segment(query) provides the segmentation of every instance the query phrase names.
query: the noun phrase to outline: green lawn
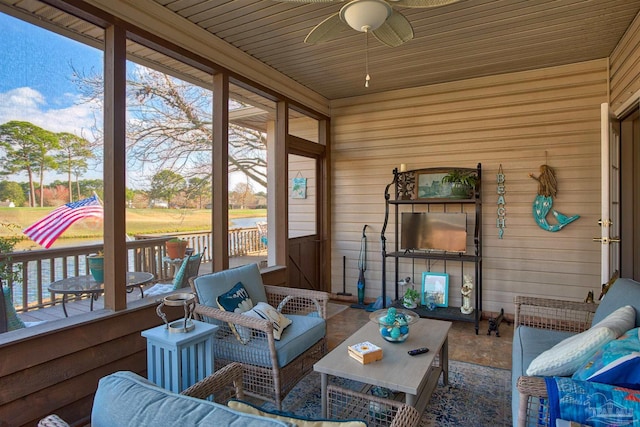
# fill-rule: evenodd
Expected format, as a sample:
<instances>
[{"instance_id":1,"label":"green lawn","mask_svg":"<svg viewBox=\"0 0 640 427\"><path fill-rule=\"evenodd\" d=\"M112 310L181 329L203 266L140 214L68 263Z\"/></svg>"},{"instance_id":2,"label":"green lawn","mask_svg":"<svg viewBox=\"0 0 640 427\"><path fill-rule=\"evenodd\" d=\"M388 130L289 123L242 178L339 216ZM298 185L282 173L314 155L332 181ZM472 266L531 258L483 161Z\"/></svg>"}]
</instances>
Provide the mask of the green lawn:
<instances>
[{"instance_id":1,"label":"green lawn","mask_svg":"<svg viewBox=\"0 0 640 427\"><path fill-rule=\"evenodd\" d=\"M212 210L170 209L127 209L127 233L131 235L140 234L164 233L175 232L210 230ZM0 227L0 236L6 236L20 234L20 230L24 229L46 215L54 209L50 207L44 208L2 208L0 210L0 222L5 223L15 224L20 228L12 233L4 227ZM68 229L60 238L86 238L102 236L102 220L89 218L77 222ZM229 215L230 219L246 217L259 217L266 216L266 209L230 210Z\"/></svg>"}]
</instances>

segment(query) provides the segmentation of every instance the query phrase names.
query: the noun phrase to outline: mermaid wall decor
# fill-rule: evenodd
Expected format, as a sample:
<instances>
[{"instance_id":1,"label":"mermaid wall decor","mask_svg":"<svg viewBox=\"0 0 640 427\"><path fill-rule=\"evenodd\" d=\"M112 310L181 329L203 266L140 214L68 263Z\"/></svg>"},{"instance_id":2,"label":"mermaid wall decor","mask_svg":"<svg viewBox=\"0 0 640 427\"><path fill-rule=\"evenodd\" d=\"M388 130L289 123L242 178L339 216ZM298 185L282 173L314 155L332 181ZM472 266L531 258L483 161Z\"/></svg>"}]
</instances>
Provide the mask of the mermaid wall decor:
<instances>
[{"instance_id":1,"label":"mermaid wall decor","mask_svg":"<svg viewBox=\"0 0 640 427\"><path fill-rule=\"evenodd\" d=\"M567 216L553 209L553 200L557 194L557 182L554 170L545 163L539 167L540 173L539 177L535 177L533 173L528 174L530 177L538 181L538 191L533 203L533 216L539 227L547 231L556 232L572 222L578 219L580 215ZM550 211L557 221L557 224L550 224L546 218Z\"/></svg>"}]
</instances>

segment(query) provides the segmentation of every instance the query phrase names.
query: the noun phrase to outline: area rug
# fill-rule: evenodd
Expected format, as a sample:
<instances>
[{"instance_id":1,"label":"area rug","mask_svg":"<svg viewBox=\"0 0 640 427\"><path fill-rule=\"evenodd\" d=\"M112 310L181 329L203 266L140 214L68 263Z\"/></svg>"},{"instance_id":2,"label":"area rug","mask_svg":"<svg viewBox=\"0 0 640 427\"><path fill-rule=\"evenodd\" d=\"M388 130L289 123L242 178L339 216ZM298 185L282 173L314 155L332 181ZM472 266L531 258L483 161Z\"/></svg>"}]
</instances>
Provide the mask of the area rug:
<instances>
[{"instance_id":1,"label":"area rug","mask_svg":"<svg viewBox=\"0 0 640 427\"><path fill-rule=\"evenodd\" d=\"M440 382L422 416L420 427L469 427L512 426L511 407L511 383L509 370L494 368L458 361L449 361L449 384L445 386ZM283 403L283 410L308 417L320 417L320 408L321 394L319 373L311 372L288 394ZM345 387L357 387L357 383L337 378L330 377L330 381ZM262 406L266 409L274 409L273 404L267 403Z\"/></svg>"}]
</instances>

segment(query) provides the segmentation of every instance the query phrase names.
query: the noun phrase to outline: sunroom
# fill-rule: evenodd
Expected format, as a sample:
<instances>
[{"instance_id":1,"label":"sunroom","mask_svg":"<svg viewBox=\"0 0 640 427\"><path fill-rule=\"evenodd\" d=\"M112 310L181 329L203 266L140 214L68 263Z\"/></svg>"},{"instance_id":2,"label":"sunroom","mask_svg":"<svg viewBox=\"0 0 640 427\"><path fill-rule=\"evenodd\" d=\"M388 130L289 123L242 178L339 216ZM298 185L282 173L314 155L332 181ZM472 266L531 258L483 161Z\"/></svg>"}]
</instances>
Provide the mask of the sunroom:
<instances>
[{"instance_id":1,"label":"sunroom","mask_svg":"<svg viewBox=\"0 0 640 427\"><path fill-rule=\"evenodd\" d=\"M392 246L400 238L385 229L385 187L394 181L394 172L441 168L482 168L481 315L488 319L503 310L507 318L513 316L515 295L543 296L580 301L599 288L618 269L623 277L640 279L640 245L638 234L638 101L640 97L640 1L616 0L589 2L569 0L537 2L463 0L435 8L397 7L413 26L414 39L392 48L365 34L347 29L326 43L304 44L305 34L341 7L330 2L304 3L269 0L204 1L120 0L34 1L0 0L0 12L88 46L102 56L104 81L101 114L103 134L105 292L103 309L0 335L1 420L9 425L30 425L48 413L59 412L75 423L87 422L97 379L117 370L146 371L146 346L139 332L159 324L154 300L128 302L123 282L127 269L127 224L125 191L128 173L127 76L133 64L194 84L207 92L211 123L202 124L208 139L201 164L211 179L211 271L229 268L229 172L245 167L235 162L233 125L253 130L264 139L266 161L262 170L267 197L268 256L262 272L264 283L324 290L338 298L341 292L356 295L363 233L368 233L365 302L398 298L397 273L381 255L383 241ZM556 209L579 218L556 232L543 229L531 213L539 184L530 175L538 176L542 165L554 167L558 183ZM419 282L423 272L443 270L443 263L400 261L400 274ZM460 291L466 271L449 265L450 305L462 306ZM291 197L291 181L298 176L307 177L308 205ZM621 131L618 148L601 144L610 115ZM618 206L608 215L619 218L611 233L599 224L610 206ZM623 237L614 249L601 238ZM618 187L608 188L610 167ZM621 153L610 166L610 149Z\"/></svg>"}]
</instances>

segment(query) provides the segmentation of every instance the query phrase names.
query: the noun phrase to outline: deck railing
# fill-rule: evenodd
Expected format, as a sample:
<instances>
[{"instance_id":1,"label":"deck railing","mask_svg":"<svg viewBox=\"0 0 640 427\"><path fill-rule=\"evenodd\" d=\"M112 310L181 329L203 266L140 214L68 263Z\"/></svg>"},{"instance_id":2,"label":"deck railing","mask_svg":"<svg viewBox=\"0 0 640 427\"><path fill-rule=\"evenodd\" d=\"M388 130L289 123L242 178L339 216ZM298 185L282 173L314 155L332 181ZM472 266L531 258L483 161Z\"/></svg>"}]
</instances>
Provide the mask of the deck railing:
<instances>
[{"instance_id":1,"label":"deck railing","mask_svg":"<svg viewBox=\"0 0 640 427\"><path fill-rule=\"evenodd\" d=\"M20 283L7 283L13 290L13 299L16 310L20 312L46 307L55 304L48 290L48 284L64 278L90 274L86 257L104 249L103 243L43 250L31 250L0 254L0 261L5 262L12 268L19 265L22 271ZM188 247L193 248L196 253L204 253L202 262L210 262L212 258L211 232L185 232L181 233L168 233L160 235L144 235L136 236L136 240L126 242L128 254L128 271L145 271L154 274L157 281L170 281L172 270L172 264L166 262L165 242L174 237L179 237L189 241ZM229 257L247 255L266 250L266 245L257 228L238 228L229 230Z\"/></svg>"},{"instance_id":2,"label":"deck railing","mask_svg":"<svg viewBox=\"0 0 640 427\"><path fill-rule=\"evenodd\" d=\"M263 251L267 249L266 241L263 234L258 227L249 227L247 228L239 228L229 229L228 238L229 257L243 256ZM194 249L194 253L204 253L202 262L210 262L212 259L212 233L207 230L202 232L179 232L167 234L147 234L135 235L136 239L146 239L170 236L171 237L177 237L188 241L188 247Z\"/></svg>"}]
</instances>

